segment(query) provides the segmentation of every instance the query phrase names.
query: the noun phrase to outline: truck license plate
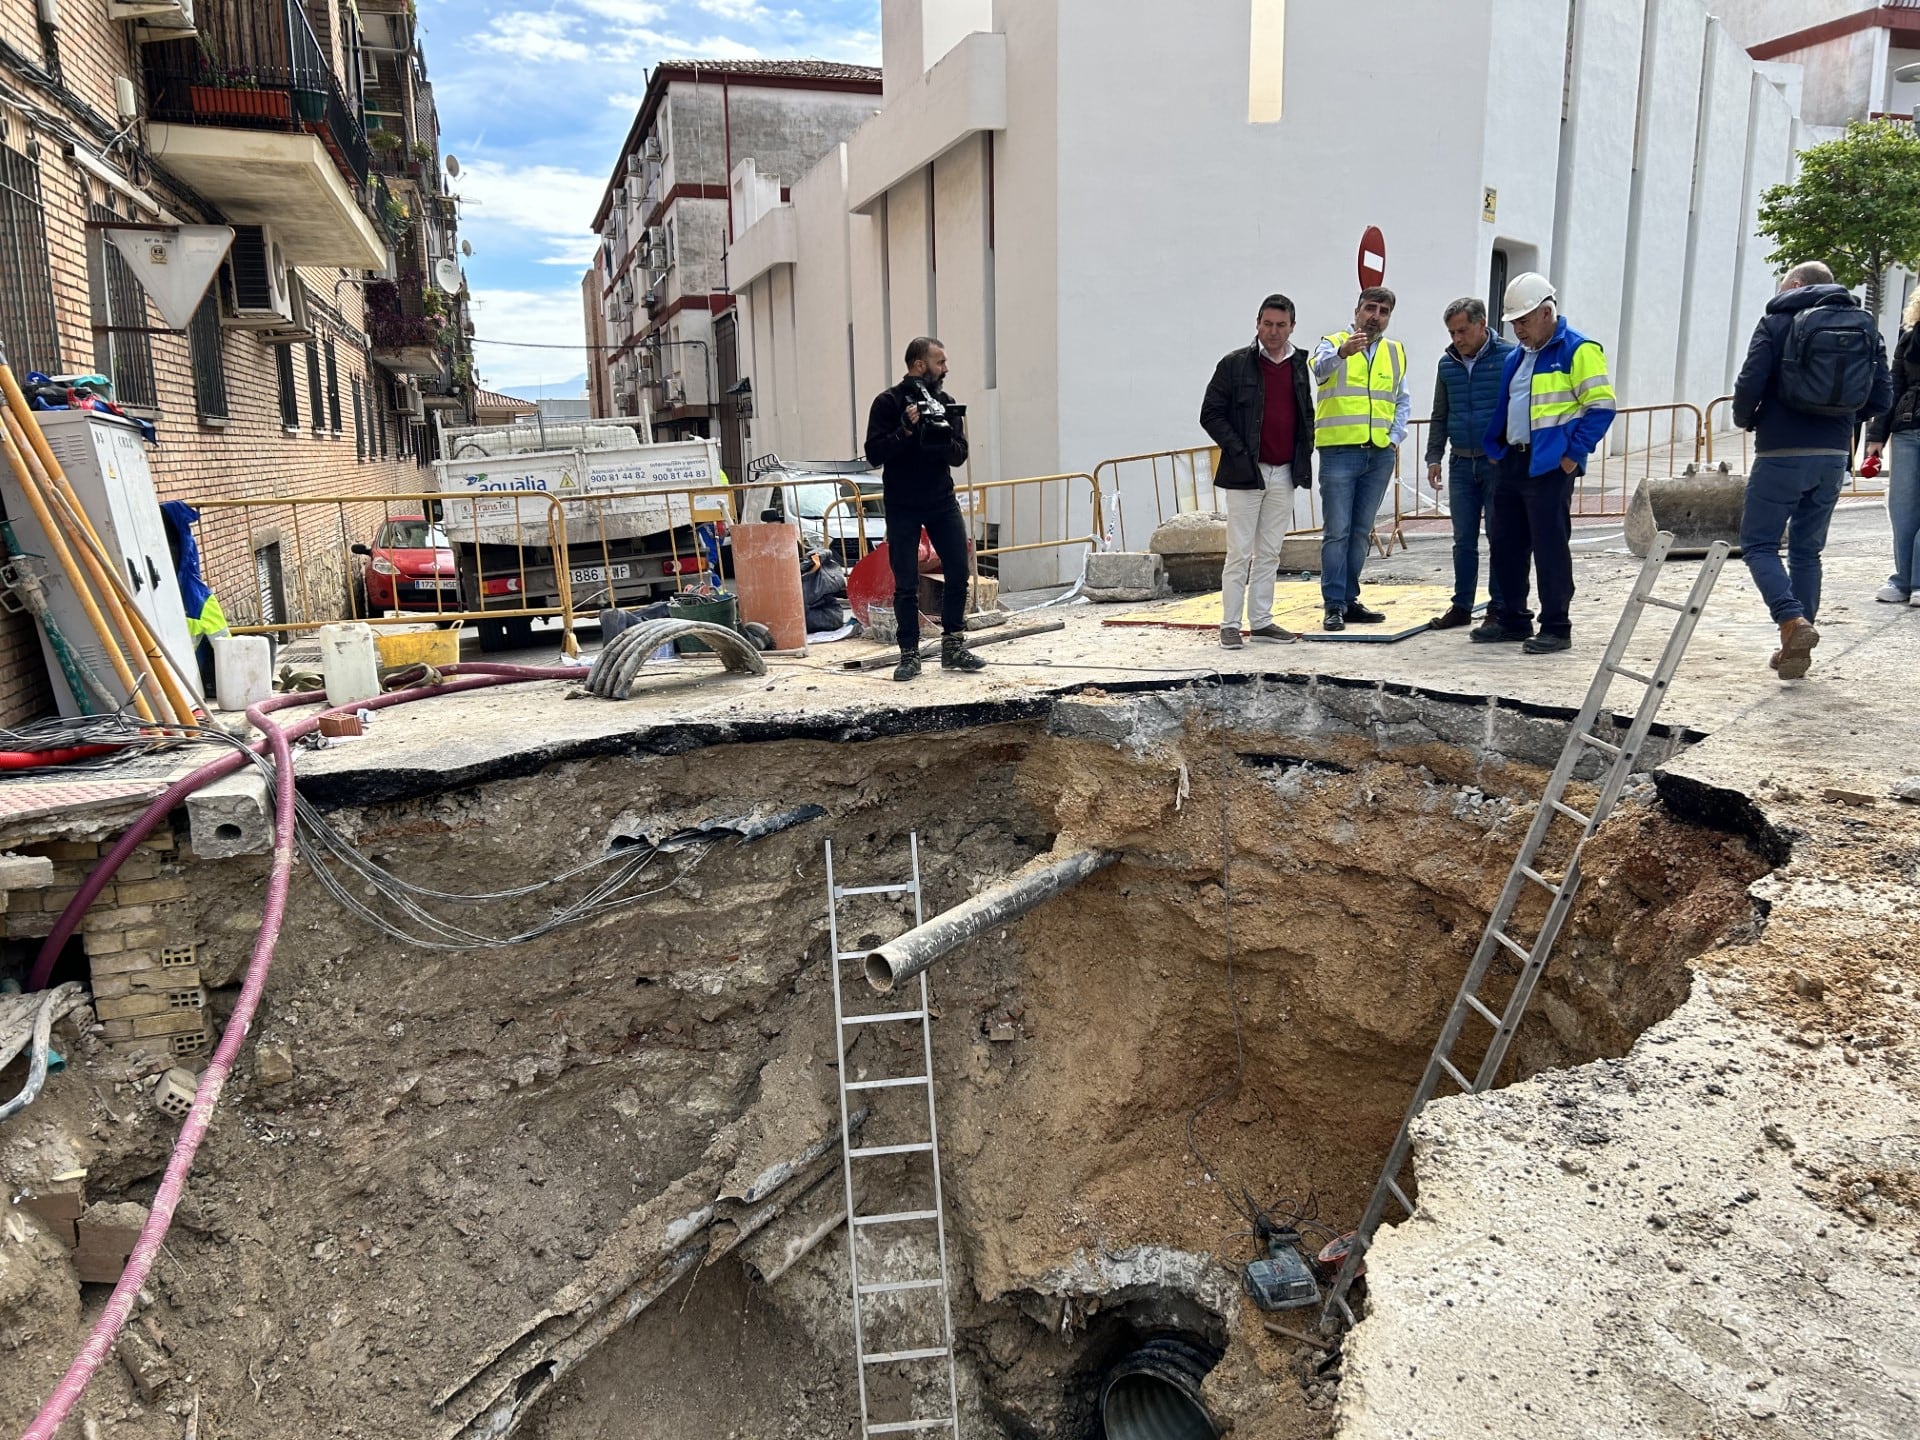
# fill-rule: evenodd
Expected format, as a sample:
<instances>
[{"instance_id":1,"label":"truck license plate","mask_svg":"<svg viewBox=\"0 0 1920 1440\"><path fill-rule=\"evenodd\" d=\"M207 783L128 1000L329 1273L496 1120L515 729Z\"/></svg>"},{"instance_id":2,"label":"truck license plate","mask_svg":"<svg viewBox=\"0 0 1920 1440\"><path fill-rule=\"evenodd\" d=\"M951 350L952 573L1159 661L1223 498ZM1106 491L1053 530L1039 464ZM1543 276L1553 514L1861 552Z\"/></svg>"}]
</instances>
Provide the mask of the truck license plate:
<instances>
[{"instance_id":1,"label":"truck license plate","mask_svg":"<svg viewBox=\"0 0 1920 1440\"><path fill-rule=\"evenodd\" d=\"M569 575L573 584L581 584L601 581L609 578L609 567L602 566L572 568ZM611 573L610 578L617 581L630 579L632 573L630 564L618 563L610 567Z\"/></svg>"}]
</instances>

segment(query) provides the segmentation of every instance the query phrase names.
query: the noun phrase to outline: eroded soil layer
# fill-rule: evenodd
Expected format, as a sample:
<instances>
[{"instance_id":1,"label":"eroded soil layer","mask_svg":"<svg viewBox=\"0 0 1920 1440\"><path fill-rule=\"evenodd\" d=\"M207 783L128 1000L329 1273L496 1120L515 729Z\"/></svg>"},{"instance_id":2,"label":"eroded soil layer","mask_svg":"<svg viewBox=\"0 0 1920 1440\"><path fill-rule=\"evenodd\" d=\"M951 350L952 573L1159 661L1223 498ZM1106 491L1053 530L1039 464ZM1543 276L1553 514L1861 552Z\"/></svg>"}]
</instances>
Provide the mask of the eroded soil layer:
<instances>
[{"instance_id":1,"label":"eroded soil layer","mask_svg":"<svg viewBox=\"0 0 1920 1440\"><path fill-rule=\"evenodd\" d=\"M1226 1345L1207 1399L1249 1435L1320 1435L1330 1415L1234 1291L1251 1207L1311 1206L1336 1229L1355 1218L1526 824L1558 721L1463 703L1450 734L1379 689L1322 702L1301 690L1137 702L1087 697L1075 716L900 738L717 745L676 756L608 756L335 814L354 841L411 880L450 892L507 891L627 840L771 808L819 804L822 817L751 843L702 843L660 854L632 908L514 949L446 953L405 945L347 917L303 875L252 1049L211 1136L135 1330L140 1363L104 1369L82 1407L108 1437L174 1437L197 1402L204 1436L689 1433L791 1438L850 1433L856 1417L842 1230L760 1285L776 1251L831 1223L838 1198L836 1067L821 844L831 837L843 884L897 880L918 834L930 912L955 904L1042 853L1095 845L1124 857L1074 892L935 966L933 1039L967 1434L1089 1434L1101 1370L1137 1333L1179 1324ZM1746 888L1767 867L1745 840L1678 822L1641 786L1588 853L1583 893L1509 1067L1517 1076L1619 1054L1687 997L1693 958L1754 922ZM0 1139L0 1174L11 1190L84 1166L92 1199L145 1200L174 1133L139 1091L140 1067L80 1042L72 1069ZM0 1425L22 1425L69 1360L105 1290L82 1287L40 1221L16 1210L22 1234L0 1245ZM257 919L263 864L196 866L198 924L212 984L233 986ZM843 1058L851 1074L911 1074L900 1037L868 1031ZM894 902L844 917L843 945L888 936L910 922ZM493 930L531 924L551 901L535 895L474 912ZM871 1177L864 1208L885 1208L919 1183L905 1168ZM897 1119L876 1102L865 1122L876 1136Z\"/></svg>"}]
</instances>

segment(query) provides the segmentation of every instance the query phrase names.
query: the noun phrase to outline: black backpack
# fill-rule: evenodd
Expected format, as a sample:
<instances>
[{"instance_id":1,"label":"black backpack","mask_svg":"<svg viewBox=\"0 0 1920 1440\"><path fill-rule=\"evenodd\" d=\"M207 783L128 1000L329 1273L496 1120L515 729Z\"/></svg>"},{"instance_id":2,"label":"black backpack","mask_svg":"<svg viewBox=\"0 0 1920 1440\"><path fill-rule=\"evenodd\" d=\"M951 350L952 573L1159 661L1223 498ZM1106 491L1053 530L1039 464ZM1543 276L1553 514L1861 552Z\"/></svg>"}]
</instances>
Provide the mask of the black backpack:
<instances>
[{"instance_id":1,"label":"black backpack","mask_svg":"<svg viewBox=\"0 0 1920 1440\"><path fill-rule=\"evenodd\" d=\"M1820 305L1799 311L1793 317L1779 369L1778 396L1788 408L1816 415L1853 417L1866 407L1872 395L1878 349L1878 328L1874 317L1857 305L1840 306Z\"/></svg>"}]
</instances>

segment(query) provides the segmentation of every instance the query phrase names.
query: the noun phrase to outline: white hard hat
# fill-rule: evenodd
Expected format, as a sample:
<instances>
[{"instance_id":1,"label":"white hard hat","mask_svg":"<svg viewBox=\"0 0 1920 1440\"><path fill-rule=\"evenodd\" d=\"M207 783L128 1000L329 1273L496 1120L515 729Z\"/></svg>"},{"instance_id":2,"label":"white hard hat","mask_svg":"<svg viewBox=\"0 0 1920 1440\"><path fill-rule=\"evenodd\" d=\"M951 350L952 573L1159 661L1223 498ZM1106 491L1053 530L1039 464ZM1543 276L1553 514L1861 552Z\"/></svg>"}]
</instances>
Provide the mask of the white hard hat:
<instances>
[{"instance_id":1,"label":"white hard hat","mask_svg":"<svg viewBox=\"0 0 1920 1440\"><path fill-rule=\"evenodd\" d=\"M1514 321L1530 313L1555 297L1554 287L1544 276L1533 272L1526 272L1511 280L1504 293L1501 317L1503 323Z\"/></svg>"}]
</instances>

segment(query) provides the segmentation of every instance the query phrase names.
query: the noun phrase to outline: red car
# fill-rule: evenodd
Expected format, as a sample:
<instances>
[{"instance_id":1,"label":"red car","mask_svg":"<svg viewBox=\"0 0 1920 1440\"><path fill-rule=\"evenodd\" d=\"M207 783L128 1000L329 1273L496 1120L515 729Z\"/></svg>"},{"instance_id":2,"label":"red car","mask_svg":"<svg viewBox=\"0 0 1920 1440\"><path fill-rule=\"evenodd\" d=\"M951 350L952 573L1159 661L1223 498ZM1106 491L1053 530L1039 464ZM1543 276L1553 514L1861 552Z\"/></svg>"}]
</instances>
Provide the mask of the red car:
<instances>
[{"instance_id":1,"label":"red car","mask_svg":"<svg viewBox=\"0 0 1920 1440\"><path fill-rule=\"evenodd\" d=\"M375 614L391 610L457 611L461 605L454 552L444 531L421 515L389 517L382 525L371 545L354 544L351 553L369 557L362 573L363 613Z\"/></svg>"}]
</instances>

